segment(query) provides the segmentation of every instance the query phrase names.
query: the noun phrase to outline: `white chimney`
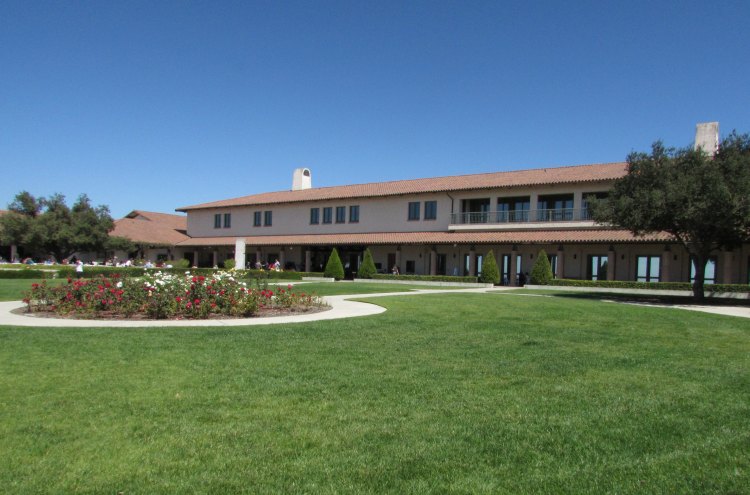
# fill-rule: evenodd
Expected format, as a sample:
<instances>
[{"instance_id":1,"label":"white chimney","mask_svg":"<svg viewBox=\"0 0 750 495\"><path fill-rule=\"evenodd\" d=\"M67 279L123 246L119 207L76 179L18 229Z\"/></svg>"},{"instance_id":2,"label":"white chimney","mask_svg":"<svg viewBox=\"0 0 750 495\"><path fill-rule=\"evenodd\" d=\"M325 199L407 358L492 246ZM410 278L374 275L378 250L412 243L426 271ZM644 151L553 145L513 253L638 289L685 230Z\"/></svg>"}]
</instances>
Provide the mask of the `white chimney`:
<instances>
[{"instance_id":1,"label":"white chimney","mask_svg":"<svg viewBox=\"0 0 750 495\"><path fill-rule=\"evenodd\" d=\"M293 179L292 190L294 191L308 189L312 187L311 177L311 173L310 169L306 168L298 168L294 170Z\"/></svg>"},{"instance_id":2,"label":"white chimney","mask_svg":"<svg viewBox=\"0 0 750 495\"><path fill-rule=\"evenodd\" d=\"M719 122L709 122L707 123L698 123L696 126L696 131L694 147L695 150L701 149L710 156L714 156L718 150L719 146Z\"/></svg>"}]
</instances>

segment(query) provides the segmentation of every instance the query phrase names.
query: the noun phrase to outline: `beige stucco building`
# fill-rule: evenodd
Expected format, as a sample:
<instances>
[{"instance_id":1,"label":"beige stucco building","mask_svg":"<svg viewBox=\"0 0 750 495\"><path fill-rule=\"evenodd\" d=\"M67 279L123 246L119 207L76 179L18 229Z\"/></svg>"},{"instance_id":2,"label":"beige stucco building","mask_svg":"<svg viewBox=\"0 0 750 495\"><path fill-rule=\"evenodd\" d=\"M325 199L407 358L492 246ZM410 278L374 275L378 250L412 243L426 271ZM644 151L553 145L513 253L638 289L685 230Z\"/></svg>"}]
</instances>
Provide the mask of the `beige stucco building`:
<instances>
[{"instance_id":1,"label":"beige stucco building","mask_svg":"<svg viewBox=\"0 0 750 495\"><path fill-rule=\"evenodd\" d=\"M659 281L691 281L691 262L686 250L663 232L638 238L623 230L595 224L590 218L587 203L589 197L606 195L614 180L626 174L626 162L610 163L328 187L312 188L310 169L295 170L292 190L266 193L178 208L187 214L187 239L176 244L193 263L202 266L220 265L225 259L234 258L247 266L279 260L285 268L303 271L321 271L332 248L336 247L349 272L355 273L366 248L370 249L377 267L385 273L397 267L401 274L475 275L481 272L484 256L492 250L507 284L515 284L520 273L528 272L542 248L550 258L557 278ZM716 254L707 268L707 283L748 283L749 247Z\"/></svg>"}]
</instances>

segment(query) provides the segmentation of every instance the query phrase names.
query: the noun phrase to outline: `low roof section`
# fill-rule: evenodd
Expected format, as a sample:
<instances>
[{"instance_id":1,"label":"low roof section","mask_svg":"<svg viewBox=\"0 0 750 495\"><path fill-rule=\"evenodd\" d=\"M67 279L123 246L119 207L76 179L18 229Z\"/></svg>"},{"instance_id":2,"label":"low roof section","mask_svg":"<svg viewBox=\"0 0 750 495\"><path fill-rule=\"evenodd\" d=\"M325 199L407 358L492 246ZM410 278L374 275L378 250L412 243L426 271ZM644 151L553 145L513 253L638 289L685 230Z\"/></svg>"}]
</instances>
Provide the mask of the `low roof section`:
<instances>
[{"instance_id":1,"label":"low roof section","mask_svg":"<svg viewBox=\"0 0 750 495\"><path fill-rule=\"evenodd\" d=\"M136 243L155 245L173 246L190 239L186 232L188 218L184 215L168 214L138 210L134 210L123 218L114 221L114 229L110 232L110 236L125 237Z\"/></svg>"},{"instance_id":2,"label":"low roof section","mask_svg":"<svg viewBox=\"0 0 750 495\"><path fill-rule=\"evenodd\" d=\"M401 232L379 233L342 234L279 235L242 237L213 237L191 238L178 244L182 247L222 246L234 246L237 239L243 239L248 246L298 246L387 245L502 244L578 244L601 243L648 243L669 242L674 239L665 232L641 236L635 236L628 231L615 229L592 229L588 230L556 230L493 232Z\"/></svg>"},{"instance_id":3,"label":"low roof section","mask_svg":"<svg viewBox=\"0 0 750 495\"><path fill-rule=\"evenodd\" d=\"M557 184L601 182L614 180L625 175L627 171L627 162L596 164L479 174L440 177L328 187L312 188L303 190L271 192L183 207L176 209L184 212L203 209L316 201L339 199L381 197L420 193L464 191Z\"/></svg>"}]
</instances>

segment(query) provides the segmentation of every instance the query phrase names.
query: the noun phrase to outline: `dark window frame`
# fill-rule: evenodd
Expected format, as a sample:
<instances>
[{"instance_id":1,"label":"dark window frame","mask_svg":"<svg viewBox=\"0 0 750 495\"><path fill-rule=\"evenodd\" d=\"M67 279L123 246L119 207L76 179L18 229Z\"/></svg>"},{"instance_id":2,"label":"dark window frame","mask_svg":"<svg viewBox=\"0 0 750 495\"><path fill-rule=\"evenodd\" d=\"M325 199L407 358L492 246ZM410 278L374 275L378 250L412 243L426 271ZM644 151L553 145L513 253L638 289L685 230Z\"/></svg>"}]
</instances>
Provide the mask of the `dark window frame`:
<instances>
[{"instance_id":1,"label":"dark window frame","mask_svg":"<svg viewBox=\"0 0 750 495\"><path fill-rule=\"evenodd\" d=\"M324 207L323 210L323 216L322 223L325 224L331 224L333 221L333 208L331 207Z\"/></svg>"},{"instance_id":2,"label":"dark window frame","mask_svg":"<svg viewBox=\"0 0 750 495\"><path fill-rule=\"evenodd\" d=\"M231 213L224 213L223 218L223 228L231 228Z\"/></svg>"},{"instance_id":3,"label":"dark window frame","mask_svg":"<svg viewBox=\"0 0 750 495\"><path fill-rule=\"evenodd\" d=\"M636 256L635 263L635 280L641 282L661 282L661 256L657 255L640 255ZM642 258L646 259L646 272L645 276L639 276L638 271L640 262L638 261ZM652 260L658 260L659 268L659 273L655 276L651 276L652 266Z\"/></svg>"},{"instance_id":4,"label":"dark window frame","mask_svg":"<svg viewBox=\"0 0 750 495\"><path fill-rule=\"evenodd\" d=\"M424 201L424 215L423 220L437 220L437 202L435 199L430 201Z\"/></svg>"},{"instance_id":5,"label":"dark window frame","mask_svg":"<svg viewBox=\"0 0 750 495\"><path fill-rule=\"evenodd\" d=\"M317 208L311 208L310 211L310 224L312 225L316 225L320 223L320 208L315 207Z\"/></svg>"},{"instance_id":6,"label":"dark window frame","mask_svg":"<svg viewBox=\"0 0 750 495\"><path fill-rule=\"evenodd\" d=\"M215 215L214 213L214 228L217 229L221 228L221 215L220 213L216 213Z\"/></svg>"},{"instance_id":7,"label":"dark window frame","mask_svg":"<svg viewBox=\"0 0 750 495\"><path fill-rule=\"evenodd\" d=\"M335 223L339 224L344 223L346 223L346 207L344 206L337 206L336 208L336 212Z\"/></svg>"},{"instance_id":8,"label":"dark window frame","mask_svg":"<svg viewBox=\"0 0 750 495\"><path fill-rule=\"evenodd\" d=\"M408 215L407 217L408 221L420 221L420 207L421 203L418 201L414 202L408 202Z\"/></svg>"},{"instance_id":9,"label":"dark window frame","mask_svg":"<svg viewBox=\"0 0 750 495\"><path fill-rule=\"evenodd\" d=\"M265 210L263 213L263 226L266 227L272 226L272 210Z\"/></svg>"},{"instance_id":10,"label":"dark window frame","mask_svg":"<svg viewBox=\"0 0 750 495\"><path fill-rule=\"evenodd\" d=\"M254 212L253 225L254 227L258 227L262 226L262 212L260 211L256 211Z\"/></svg>"},{"instance_id":11,"label":"dark window frame","mask_svg":"<svg viewBox=\"0 0 750 495\"><path fill-rule=\"evenodd\" d=\"M359 214L360 212L359 205L350 205L349 210L349 223L359 223Z\"/></svg>"}]
</instances>

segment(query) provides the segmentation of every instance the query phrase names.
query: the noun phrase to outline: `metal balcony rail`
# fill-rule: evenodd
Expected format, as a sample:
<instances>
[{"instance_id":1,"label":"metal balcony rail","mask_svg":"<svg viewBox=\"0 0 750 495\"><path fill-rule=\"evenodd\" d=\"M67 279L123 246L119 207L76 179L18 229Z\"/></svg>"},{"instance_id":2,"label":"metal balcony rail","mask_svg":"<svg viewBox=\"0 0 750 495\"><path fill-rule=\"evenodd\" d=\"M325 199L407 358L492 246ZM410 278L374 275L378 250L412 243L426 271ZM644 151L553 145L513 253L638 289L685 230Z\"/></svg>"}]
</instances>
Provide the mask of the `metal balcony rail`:
<instances>
[{"instance_id":1,"label":"metal balcony rail","mask_svg":"<svg viewBox=\"0 0 750 495\"><path fill-rule=\"evenodd\" d=\"M590 212L587 208L581 209L548 209L526 210L502 211L473 212L457 213L451 214L451 224L455 225L474 224L494 224L532 222L552 222L575 221L583 221L592 220Z\"/></svg>"}]
</instances>

